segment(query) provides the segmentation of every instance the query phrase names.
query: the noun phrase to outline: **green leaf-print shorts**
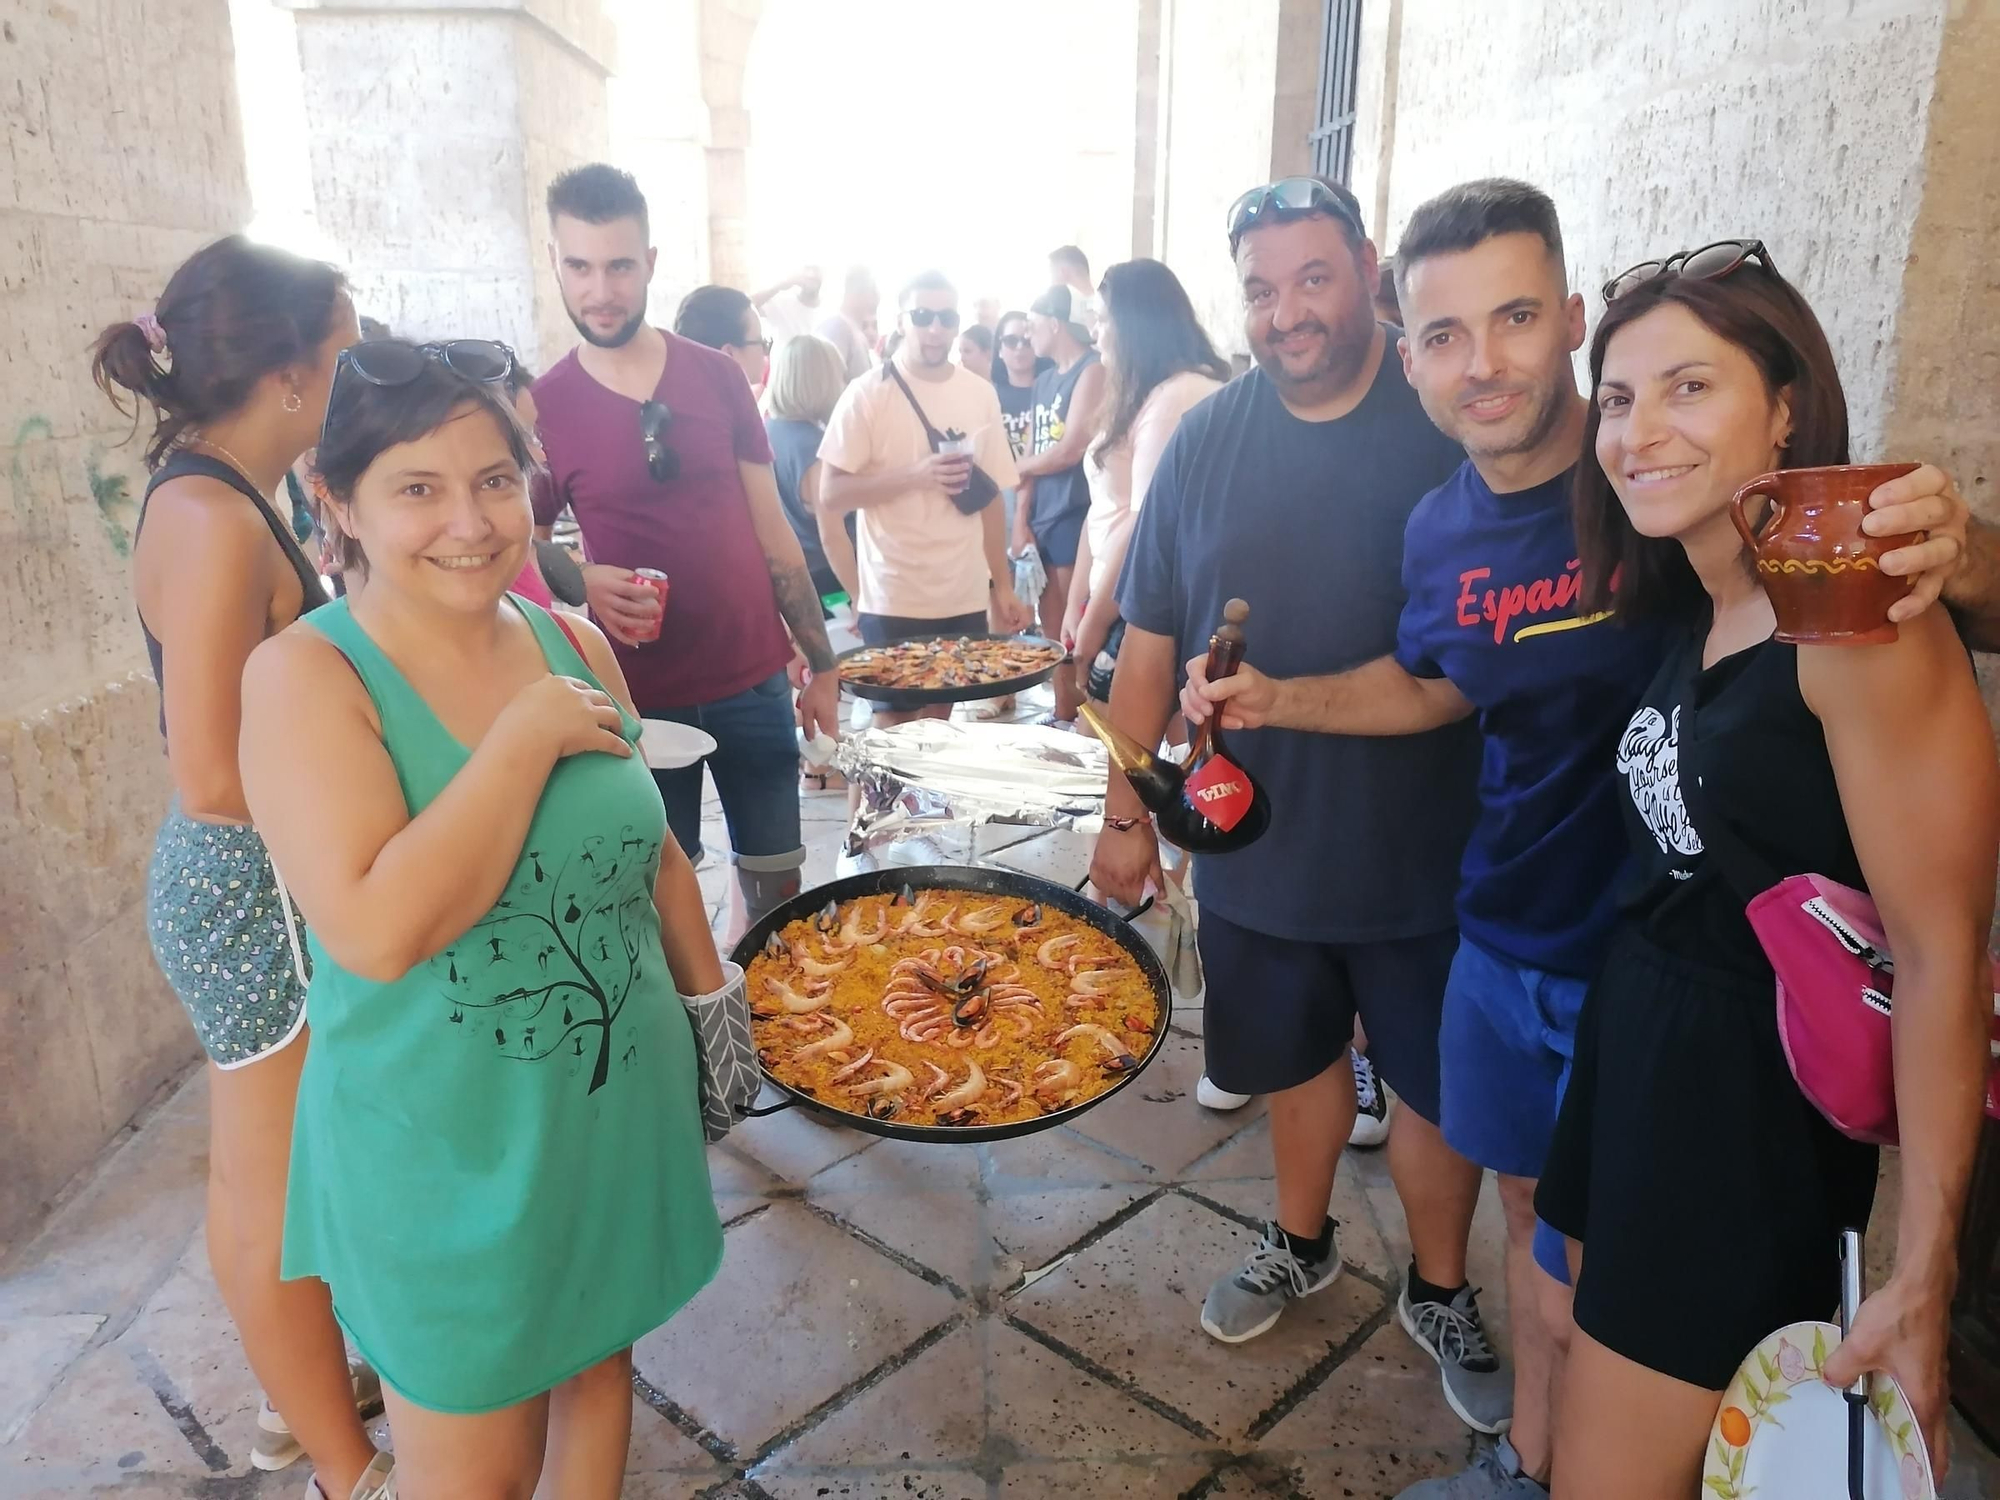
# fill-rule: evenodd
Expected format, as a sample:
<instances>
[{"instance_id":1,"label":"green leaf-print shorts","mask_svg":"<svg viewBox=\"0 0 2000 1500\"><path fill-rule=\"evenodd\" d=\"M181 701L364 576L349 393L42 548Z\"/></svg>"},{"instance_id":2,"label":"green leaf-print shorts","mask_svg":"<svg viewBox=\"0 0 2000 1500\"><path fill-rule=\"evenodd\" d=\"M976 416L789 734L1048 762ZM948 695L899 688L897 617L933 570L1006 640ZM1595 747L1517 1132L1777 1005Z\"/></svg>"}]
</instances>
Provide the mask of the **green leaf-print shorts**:
<instances>
[{"instance_id":1,"label":"green leaf-print shorts","mask_svg":"<svg viewBox=\"0 0 2000 1500\"><path fill-rule=\"evenodd\" d=\"M250 1063L290 1043L304 1023L306 992L298 977L283 903L265 846L253 827L196 822L183 815L177 802L171 806L159 832L149 872L147 915L150 940L158 963L186 1009L209 1059L224 1070Z\"/></svg>"}]
</instances>

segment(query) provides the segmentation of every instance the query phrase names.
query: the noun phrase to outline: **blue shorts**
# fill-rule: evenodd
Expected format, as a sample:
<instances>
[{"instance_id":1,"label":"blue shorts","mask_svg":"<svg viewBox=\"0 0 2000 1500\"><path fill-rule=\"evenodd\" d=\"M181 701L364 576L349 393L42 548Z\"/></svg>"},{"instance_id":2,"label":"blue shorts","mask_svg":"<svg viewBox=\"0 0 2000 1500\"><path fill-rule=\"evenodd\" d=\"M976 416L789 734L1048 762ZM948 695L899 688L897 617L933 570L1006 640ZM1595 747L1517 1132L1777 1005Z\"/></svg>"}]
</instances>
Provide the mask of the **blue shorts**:
<instances>
[{"instance_id":1,"label":"blue shorts","mask_svg":"<svg viewBox=\"0 0 2000 1500\"><path fill-rule=\"evenodd\" d=\"M1072 510L1044 518L1031 515L1030 528L1035 544L1047 568L1072 567L1076 562L1087 509Z\"/></svg>"},{"instance_id":2,"label":"blue shorts","mask_svg":"<svg viewBox=\"0 0 2000 1500\"><path fill-rule=\"evenodd\" d=\"M1447 981L1439 1042L1441 1077L1441 1129L1447 1143L1463 1156L1498 1173L1531 1180L1541 1177L1574 1056L1576 1025L1589 980L1525 968L1462 939ZM1562 1285L1570 1282L1562 1235L1538 1220L1534 1248L1536 1262Z\"/></svg>"},{"instance_id":3,"label":"blue shorts","mask_svg":"<svg viewBox=\"0 0 2000 1500\"><path fill-rule=\"evenodd\" d=\"M770 873L796 869L804 863L798 784L798 753L792 697L785 673L781 671L743 692L709 704L643 711L646 718L679 722L707 731L717 742L717 749L703 762L677 769L653 771L675 838L692 862L702 858L701 821L704 764L714 780L731 838L734 862L747 871Z\"/></svg>"},{"instance_id":4,"label":"blue shorts","mask_svg":"<svg viewBox=\"0 0 2000 1500\"><path fill-rule=\"evenodd\" d=\"M1429 1122L1437 1120L1439 1099L1439 1009L1457 938L1454 930L1402 939L1349 944L1300 941L1257 933L1203 909L1196 935L1205 973L1204 1041L1207 1076L1222 1090L1265 1095L1304 1084L1347 1059L1357 1014L1366 1028L1369 1058L1406 1107Z\"/></svg>"}]
</instances>

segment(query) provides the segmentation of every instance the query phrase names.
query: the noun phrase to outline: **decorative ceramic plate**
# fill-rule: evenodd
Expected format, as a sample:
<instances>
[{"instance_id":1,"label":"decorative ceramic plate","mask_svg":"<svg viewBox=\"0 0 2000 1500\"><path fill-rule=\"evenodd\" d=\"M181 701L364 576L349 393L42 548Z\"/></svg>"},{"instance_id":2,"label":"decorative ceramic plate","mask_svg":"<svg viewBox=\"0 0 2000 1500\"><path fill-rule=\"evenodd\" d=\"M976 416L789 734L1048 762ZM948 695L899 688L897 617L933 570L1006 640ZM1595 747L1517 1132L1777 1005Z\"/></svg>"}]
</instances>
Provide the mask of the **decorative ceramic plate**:
<instances>
[{"instance_id":1,"label":"decorative ceramic plate","mask_svg":"<svg viewBox=\"0 0 2000 1500\"><path fill-rule=\"evenodd\" d=\"M671 770L694 764L717 749L717 741L703 730L671 721L642 719L640 750L647 765L653 769Z\"/></svg>"},{"instance_id":2,"label":"decorative ceramic plate","mask_svg":"<svg viewBox=\"0 0 2000 1500\"><path fill-rule=\"evenodd\" d=\"M1752 1351L1726 1389L1702 1470L1705 1500L1841 1500L1848 1494L1846 1462L1847 1418L1845 1397L1820 1379L1824 1360L1842 1339L1837 1325L1810 1321L1791 1324L1770 1334ZM1871 1419L1864 1428L1864 1483L1867 1500L1937 1500L1926 1446L1902 1389L1891 1377L1880 1373L1869 1376Z\"/></svg>"}]
</instances>

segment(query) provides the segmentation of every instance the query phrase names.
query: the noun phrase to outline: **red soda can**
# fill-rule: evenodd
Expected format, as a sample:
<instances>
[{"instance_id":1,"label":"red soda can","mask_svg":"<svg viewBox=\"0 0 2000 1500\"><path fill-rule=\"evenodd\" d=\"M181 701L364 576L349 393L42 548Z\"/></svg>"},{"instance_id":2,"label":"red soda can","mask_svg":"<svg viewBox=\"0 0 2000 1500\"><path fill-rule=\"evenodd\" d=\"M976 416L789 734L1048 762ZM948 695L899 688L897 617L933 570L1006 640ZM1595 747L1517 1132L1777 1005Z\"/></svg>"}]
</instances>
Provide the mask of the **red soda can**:
<instances>
[{"instance_id":1,"label":"red soda can","mask_svg":"<svg viewBox=\"0 0 2000 1500\"><path fill-rule=\"evenodd\" d=\"M647 568L635 569L635 579L653 590L658 596L660 609L649 630L640 632L637 637L640 641L654 641L658 639L671 584L668 575L661 571Z\"/></svg>"}]
</instances>

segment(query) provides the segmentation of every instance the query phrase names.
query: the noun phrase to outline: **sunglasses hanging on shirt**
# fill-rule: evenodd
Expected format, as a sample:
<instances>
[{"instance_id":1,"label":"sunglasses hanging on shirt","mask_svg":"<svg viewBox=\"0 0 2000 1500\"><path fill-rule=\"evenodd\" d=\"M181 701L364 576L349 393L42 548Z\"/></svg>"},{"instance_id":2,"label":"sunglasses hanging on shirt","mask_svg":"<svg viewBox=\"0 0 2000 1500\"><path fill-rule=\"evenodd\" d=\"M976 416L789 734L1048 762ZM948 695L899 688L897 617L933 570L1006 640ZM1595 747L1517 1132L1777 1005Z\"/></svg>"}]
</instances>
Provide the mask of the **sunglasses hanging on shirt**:
<instances>
[{"instance_id":1,"label":"sunglasses hanging on shirt","mask_svg":"<svg viewBox=\"0 0 2000 1500\"><path fill-rule=\"evenodd\" d=\"M647 401L640 407L640 430L648 473L655 482L664 484L678 477L680 466L678 453L667 442L667 435L671 428L673 417L672 410L660 401Z\"/></svg>"}]
</instances>

